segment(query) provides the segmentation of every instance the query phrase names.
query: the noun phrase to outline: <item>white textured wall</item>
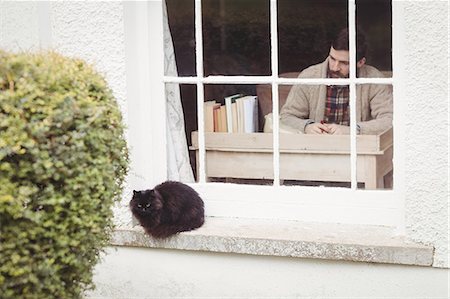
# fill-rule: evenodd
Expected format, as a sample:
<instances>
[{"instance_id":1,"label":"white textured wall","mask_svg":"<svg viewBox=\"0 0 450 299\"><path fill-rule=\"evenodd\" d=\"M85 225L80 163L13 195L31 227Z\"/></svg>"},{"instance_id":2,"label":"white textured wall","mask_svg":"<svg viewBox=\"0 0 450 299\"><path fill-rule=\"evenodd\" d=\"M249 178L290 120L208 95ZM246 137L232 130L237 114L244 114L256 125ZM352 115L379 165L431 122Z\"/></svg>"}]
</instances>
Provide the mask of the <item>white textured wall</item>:
<instances>
[{"instance_id":1,"label":"white textured wall","mask_svg":"<svg viewBox=\"0 0 450 299\"><path fill-rule=\"evenodd\" d=\"M401 100L407 100L406 121L406 218L407 234L411 239L427 244L435 245L435 255L434 266L443 267L449 267L449 191L449 178L448 174L449 160L449 125L448 120L449 114L448 55L449 51L448 1L407 1L405 13L405 25L406 45L405 49L406 73L406 98Z\"/></svg>"},{"instance_id":2,"label":"white textured wall","mask_svg":"<svg viewBox=\"0 0 450 299\"><path fill-rule=\"evenodd\" d=\"M39 47L39 34L37 6L37 2L20 2L0 1L0 48L15 51L28 51L37 50Z\"/></svg>"},{"instance_id":3,"label":"white textured wall","mask_svg":"<svg viewBox=\"0 0 450 299\"><path fill-rule=\"evenodd\" d=\"M406 101L406 111L398 111L394 113L405 113L406 125L405 147L406 175L406 214L407 236L416 241L435 246L436 250L434 265L438 267L449 267L448 222L449 195L448 160L448 71L448 1L405 1L405 30L406 46L404 51L406 66L405 78L406 90L404 99L395 99ZM123 5L119 2L51 2L48 7L51 15L49 38L54 48L66 55L81 57L94 64L106 77L117 98L127 121L123 11ZM43 24L37 2L2 2L0 4L0 47L14 50L38 49L40 43L39 38L43 31L39 26ZM129 215L121 213L122 217Z\"/></svg>"},{"instance_id":4,"label":"white textured wall","mask_svg":"<svg viewBox=\"0 0 450 299\"><path fill-rule=\"evenodd\" d=\"M94 65L97 70L105 76L126 117L126 95L125 62L124 28L123 21L123 6L121 2L83 2L61 1L59 2L52 2L50 11L51 17L51 30L52 48L65 55L81 58Z\"/></svg>"},{"instance_id":5,"label":"white textured wall","mask_svg":"<svg viewBox=\"0 0 450 299\"><path fill-rule=\"evenodd\" d=\"M86 298L343 298L395 298L399 299L428 298L448 298L448 270L435 268L331 261L229 254L153 249L144 249L120 247L116 251L113 247L108 250L108 256L96 269L98 274L95 278L97 289Z\"/></svg>"},{"instance_id":6,"label":"white textured wall","mask_svg":"<svg viewBox=\"0 0 450 299\"><path fill-rule=\"evenodd\" d=\"M45 37L50 39L50 47L67 56L81 58L92 64L108 81L126 117L127 113L126 107L125 60L124 30L123 19L123 4L117 1L113 2L89 2L58 1L47 3L32 1L19 2L15 1L0 1L0 47L7 50L20 51L38 50L47 45L42 43L40 38ZM45 16L45 8L50 14ZM41 28L47 24L49 24L49 28Z\"/></svg>"}]
</instances>

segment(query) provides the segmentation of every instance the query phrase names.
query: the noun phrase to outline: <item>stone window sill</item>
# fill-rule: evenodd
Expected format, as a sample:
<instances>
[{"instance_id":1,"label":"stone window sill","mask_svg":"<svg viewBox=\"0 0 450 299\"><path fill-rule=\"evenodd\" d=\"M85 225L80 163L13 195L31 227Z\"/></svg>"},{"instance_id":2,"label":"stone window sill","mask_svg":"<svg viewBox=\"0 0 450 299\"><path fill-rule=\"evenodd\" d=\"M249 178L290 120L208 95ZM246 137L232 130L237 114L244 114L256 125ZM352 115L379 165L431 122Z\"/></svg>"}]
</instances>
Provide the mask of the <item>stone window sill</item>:
<instances>
[{"instance_id":1,"label":"stone window sill","mask_svg":"<svg viewBox=\"0 0 450 299\"><path fill-rule=\"evenodd\" d=\"M395 235L389 227L337 224L313 223L307 223L295 221L208 217L201 228L190 232L184 232L163 240L157 240L146 235L140 226L128 229L118 229L113 234L111 245L203 251L289 257L310 258L364 262L427 266L432 266L434 247L407 242L404 237Z\"/></svg>"}]
</instances>

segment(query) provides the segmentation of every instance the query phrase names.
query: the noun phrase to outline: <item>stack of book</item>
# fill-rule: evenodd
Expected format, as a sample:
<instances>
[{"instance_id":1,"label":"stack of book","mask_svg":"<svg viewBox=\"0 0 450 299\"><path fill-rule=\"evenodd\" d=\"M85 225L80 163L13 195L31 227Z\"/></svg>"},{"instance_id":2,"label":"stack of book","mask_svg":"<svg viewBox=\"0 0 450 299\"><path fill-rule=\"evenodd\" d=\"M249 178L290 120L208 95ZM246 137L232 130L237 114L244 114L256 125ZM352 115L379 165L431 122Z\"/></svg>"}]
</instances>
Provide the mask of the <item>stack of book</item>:
<instances>
[{"instance_id":1,"label":"stack of book","mask_svg":"<svg viewBox=\"0 0 450 299\"><path fill-rule=\"evenodd\" d=\"M205 132L217 132L240 133L251 133L258 132L258 105L257 96L247 96L240 94L236 94L231 96L225 97L224 101L225 105L222 105L213 100L204 102L204 112Z\"/></svg>"}]
</instances>

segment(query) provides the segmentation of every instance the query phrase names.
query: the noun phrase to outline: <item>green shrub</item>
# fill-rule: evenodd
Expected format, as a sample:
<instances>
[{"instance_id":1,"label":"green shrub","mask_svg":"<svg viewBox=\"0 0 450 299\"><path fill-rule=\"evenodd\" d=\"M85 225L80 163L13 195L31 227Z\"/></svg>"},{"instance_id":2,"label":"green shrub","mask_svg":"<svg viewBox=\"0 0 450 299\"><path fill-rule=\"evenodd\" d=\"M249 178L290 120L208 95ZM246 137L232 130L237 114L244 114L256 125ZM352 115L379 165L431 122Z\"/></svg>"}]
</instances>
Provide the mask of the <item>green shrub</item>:
<instances>
[{"instance_id":1,"label":"green shrub","mask_svg":"<svg viewBox=\"0 0 450 299\"><path fill-rule=\"evenodd\" d=\"M93 287L93 268L99 259L99 254L107 244L112 228L112 206L120 198L128 163L128 158L121 116L115 100L104 79L83 61L65 58L55 53L15 54L0 51L0 298L80 298L84 291Z\"/></svg>"}]
</instances>

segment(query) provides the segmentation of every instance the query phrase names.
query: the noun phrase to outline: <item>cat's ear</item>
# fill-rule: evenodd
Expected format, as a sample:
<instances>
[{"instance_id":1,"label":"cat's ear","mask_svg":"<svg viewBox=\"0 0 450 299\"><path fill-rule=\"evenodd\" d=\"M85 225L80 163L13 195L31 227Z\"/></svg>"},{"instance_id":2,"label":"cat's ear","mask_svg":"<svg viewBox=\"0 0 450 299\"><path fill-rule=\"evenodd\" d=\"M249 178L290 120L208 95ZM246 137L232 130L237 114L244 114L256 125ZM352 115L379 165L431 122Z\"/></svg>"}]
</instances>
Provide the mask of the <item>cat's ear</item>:
<instances>
[{"instance_id":1,"label":"cat's ear","mask_svg":"<svg viewBox=\"0 0 450 299\"><path fill-rule=\"evenodd\" d=\"M133 190L133 196L139 193L139 191Z\"/></svg>"},{"instance_id":2,"label":"cat's ear","mask_svg":"<svg viewBox=\"0 0 450 299\"><path fill-rule=\"evenodd\" d=\"M157 210L159 210L163 208L163 203L162 198L160 194L157 190L152 189L151 192L150 190L153 199L152 203L153 207Z\"/></svg>"},{"instance_id":3,"label":"cat's ear","mask_svg":"<svg viewBox=\"0 0 450 299\"><path fill-rule=\"evenodd\" d=\"M163 203L160 198L156 197L154 197L152 204L154 209L157 210L159 210L163 208Z\"/></svg>"}]
</instances>

